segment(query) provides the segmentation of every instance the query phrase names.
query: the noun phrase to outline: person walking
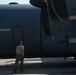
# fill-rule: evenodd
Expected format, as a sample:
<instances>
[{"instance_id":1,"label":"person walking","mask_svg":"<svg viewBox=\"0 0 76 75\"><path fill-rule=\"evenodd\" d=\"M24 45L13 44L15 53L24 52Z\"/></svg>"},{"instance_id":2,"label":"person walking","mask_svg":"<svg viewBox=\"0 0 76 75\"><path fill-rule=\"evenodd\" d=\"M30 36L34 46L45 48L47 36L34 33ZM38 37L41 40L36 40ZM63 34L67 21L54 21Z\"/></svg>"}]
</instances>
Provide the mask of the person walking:
<instances>
[{"instance_id":1,"label":"person walking","mask_svg":"<svg viewBox=\"0 0 76 75\"><path fill-rule=\"evenodd\" d=\"M20 69L21 73L23 70L23 66L24 54L24 48L22 40L21 42L20 40L19 45L17 45L16 50L16 58L14 68L13 70L15 74L16 73L16 69L19 62L20 60Z\"/></svg>"}]
</instances>

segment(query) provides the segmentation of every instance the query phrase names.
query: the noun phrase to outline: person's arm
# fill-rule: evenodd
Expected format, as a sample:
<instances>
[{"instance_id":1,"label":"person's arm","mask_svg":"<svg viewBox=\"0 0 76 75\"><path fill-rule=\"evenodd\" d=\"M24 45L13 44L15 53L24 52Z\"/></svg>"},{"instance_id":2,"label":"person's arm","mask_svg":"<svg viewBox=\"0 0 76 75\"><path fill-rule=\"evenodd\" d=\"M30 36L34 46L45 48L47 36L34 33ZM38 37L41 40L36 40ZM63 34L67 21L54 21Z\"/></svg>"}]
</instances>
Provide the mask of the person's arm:
<instances>
[{"instance_id":1,"label":"person's arm","mask_svg":"<svg viewBox=\"0 0 76 75\"><path fill-rule=\"evenodd\" d=\"M22 48L22 55L24 58L24 45Z\"/></svg>"}]
</instances>

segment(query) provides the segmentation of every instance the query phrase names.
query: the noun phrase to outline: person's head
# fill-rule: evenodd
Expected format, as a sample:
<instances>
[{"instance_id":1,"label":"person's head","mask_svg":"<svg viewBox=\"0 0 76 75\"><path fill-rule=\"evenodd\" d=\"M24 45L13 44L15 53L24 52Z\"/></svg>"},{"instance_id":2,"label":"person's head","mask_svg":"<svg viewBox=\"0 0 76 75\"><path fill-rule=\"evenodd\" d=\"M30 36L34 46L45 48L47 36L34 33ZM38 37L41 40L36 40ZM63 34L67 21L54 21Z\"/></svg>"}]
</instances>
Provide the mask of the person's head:
<instances>
[{"instance_id":1,"label":"person's head","mask_svg":"<svg viewBox=\"0 0 76 75\"><path fill-rule=\"evenodd\" d=\"M21 41L20 40L19 45L23 45L23 42Z\"/></svg>"}]
</instances>

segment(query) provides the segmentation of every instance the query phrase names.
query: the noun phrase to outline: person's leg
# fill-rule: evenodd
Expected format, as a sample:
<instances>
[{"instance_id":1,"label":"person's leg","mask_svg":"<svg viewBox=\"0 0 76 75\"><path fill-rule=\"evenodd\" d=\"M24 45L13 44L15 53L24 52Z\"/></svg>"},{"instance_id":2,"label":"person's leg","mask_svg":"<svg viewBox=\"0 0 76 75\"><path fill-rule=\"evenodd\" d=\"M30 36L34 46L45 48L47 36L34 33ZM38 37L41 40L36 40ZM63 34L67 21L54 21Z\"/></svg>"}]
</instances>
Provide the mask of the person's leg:
<instances>
[{"instance_id":1,"label":"person's leg","mask_svg":"<svg viewBox=\"0 0 76 75\"><path fill-rule=\"evenodd\" d=\"M19 62L19 56L17 54L15 62L14 69L13 69L16 74L16 69Z\"/></svg>"},{"instance_id":2,"label":"person's leg","mask_svg":"<svg viewBox=\"0 0 76 75\"><path fill-rule=\"evenodd\" d=\"M20 66L20 71L23 71L23 63L24 59L22 55L21 54Z\"/></svg>"}]
</instances>

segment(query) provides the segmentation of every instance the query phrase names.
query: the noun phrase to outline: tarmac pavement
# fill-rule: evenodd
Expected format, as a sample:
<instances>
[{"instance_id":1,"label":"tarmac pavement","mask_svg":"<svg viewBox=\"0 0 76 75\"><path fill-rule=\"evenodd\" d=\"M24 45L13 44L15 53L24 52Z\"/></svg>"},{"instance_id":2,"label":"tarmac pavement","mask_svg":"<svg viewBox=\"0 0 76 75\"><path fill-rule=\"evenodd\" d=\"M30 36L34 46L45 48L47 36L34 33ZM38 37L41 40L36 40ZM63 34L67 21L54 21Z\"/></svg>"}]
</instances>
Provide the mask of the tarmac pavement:
<instances>
[{"instance_id":1,"label":"tarmac pavement","mask_svg":"<svg viewBox=\"0 0 76 75\"><path fill-rule=\"evenodd\" d=\"M76 62L73 57L71 58L66 58L66 60L63 59L65 58L28 58L30 59L26 58L24 60L24 72L20 72L19 67L19 66L18 64L17 73L14 74L13 72L13 68L15 61L15 59L0 59L0 75L76 75Z\"/></svg>"}]
</instances>

